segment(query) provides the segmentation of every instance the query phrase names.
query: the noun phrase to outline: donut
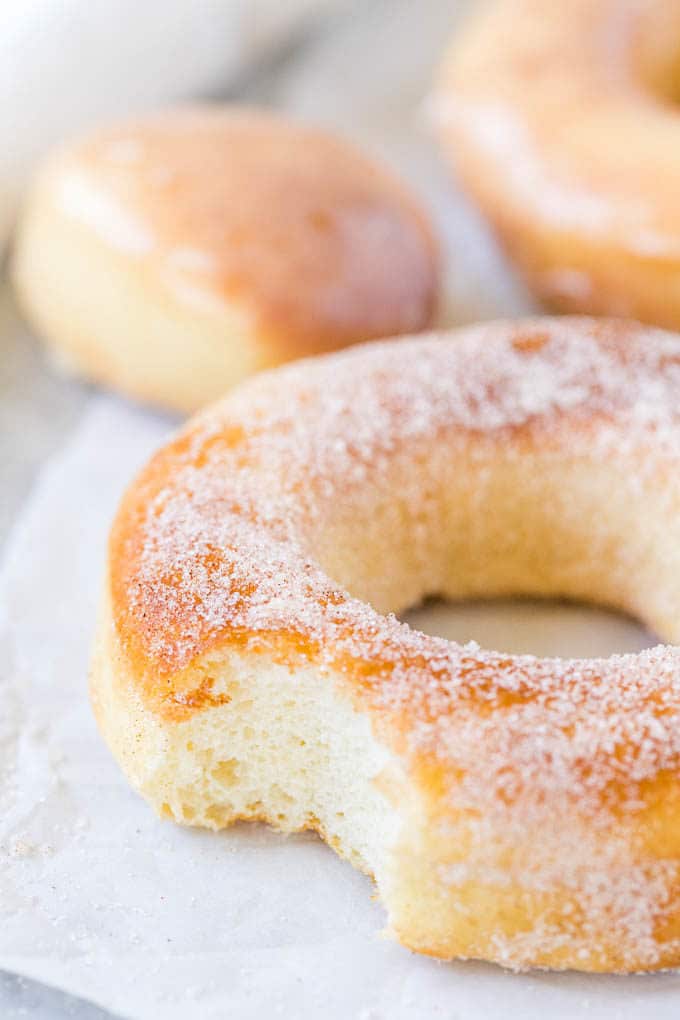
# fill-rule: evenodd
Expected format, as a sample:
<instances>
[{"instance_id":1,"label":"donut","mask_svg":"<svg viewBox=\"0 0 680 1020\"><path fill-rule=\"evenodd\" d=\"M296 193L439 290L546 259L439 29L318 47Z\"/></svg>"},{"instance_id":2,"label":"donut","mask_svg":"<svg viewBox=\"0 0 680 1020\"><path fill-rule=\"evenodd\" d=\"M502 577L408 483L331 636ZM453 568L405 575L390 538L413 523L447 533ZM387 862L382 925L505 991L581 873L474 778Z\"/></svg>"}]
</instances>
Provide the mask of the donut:
<instances>
[{"instance_id":1,"label":"donut","mask_svg":"<svg viewBox=\"0 0 680 1020\"><path fill-rule=\"evenodd\" d=\"M13 272L17 294L27 318L63 367L136 398L186 413L214 400L250 373L294 358L336 349L361 340L420 330L430 324L435 308L438 275L436 246L425 215L403 185L349 144L321 131L253 108L206 106L171 110L106 128L55 153L41 168L29 194L16 239Z\"/></svg>"},{"instance_id":2,"label":"donut","mask_svg":"<svg viewBox=\"0 0 680 1020\"><path fill-rule=\"evenodd\" d=\"M102 732L131 783L165 818L218 830L238 819L263 820L284 832L311 829L373 879L388 915L388 931L409 949L443 958L480 958L518 969L534 966L599 971L655 969L680 964L680 648L669 645L604 659L548 659L484 650L419 633L394 616L431 595L455 600L520 595L585 600L634 614L667 642L680 641L680 336L622 321L564 317L489 323L446 334L368 344L263 373L201 413L154 456L127 492L114 521L91 675L92 702Z\"/></svg>"},{"instance_id":3,"label":"donut","mask_svg":"<svg viewBox=\"0 0 680 1020\"><path fill-rule=\"evenodd\" d=\"M673 329L680 328L680 210L676 199L679 174L677 40L680 36L680 6L667 0L571 0L566 4L540 0L496 0L483 6L460 30L444 61L430 104L434 126L461 182L479 206L536 297L555 310L629 317Z\"/></svg>"}]
</instances>

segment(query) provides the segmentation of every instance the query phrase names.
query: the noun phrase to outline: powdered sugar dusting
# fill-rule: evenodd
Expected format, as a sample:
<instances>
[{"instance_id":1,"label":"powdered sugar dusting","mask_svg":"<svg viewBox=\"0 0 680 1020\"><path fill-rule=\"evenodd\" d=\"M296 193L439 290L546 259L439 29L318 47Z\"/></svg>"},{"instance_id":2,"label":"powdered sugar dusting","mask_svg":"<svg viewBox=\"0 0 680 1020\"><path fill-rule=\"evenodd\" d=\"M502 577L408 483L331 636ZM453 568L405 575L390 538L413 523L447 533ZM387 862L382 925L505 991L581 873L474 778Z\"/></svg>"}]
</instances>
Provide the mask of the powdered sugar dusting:
<instances>
[{"instance_id":1,"label":"powdered sugar dusting","mask_svg":"<svg viewBox=\"0 0 680 1020\"><path fill-rule=\"evenodd\" d=\"M393 458L444 443L468 453L489 443L506 457L521 457L525 442L539 443L556 453L604 462L618 457L652 474L664 470L669 497L680 503L677 482L680 459L680 338L631 324L581 319L546 319L480 326L446 336L373 344L262 375L198 418L142 477L119 521L121 588L119 619L154 671L170 679L211 646L234 643L275 654L286 641L305 660L345 677L356 697L381 710L376 719L411 760L438 760L448 777L450 810L476 812L486 825L525 835L537 826L547 847L552 825L558 834L543 870L525 878L525 886L556 881L584 895L584 855L579 856L571 878L560 853L564 815L588 820L580 839L601 862L590 869L589 908L597 918L606 912L641 959L652 964L658 951L653 930L668 893L670 862L630 870L629 832L621 820L645 811L645 783L665 772L676 775L680 764L680 650L670 646L604 660L561 660L505 655L426 636L354 598L329 577L315 557L315 544L339 505L358 500L366 488L387 485ZM617 817L623 834L615 852L627 863L623 890L607 881L612 868L601 860L601 840ZM498 952L516 966L533 957L529 937ZM192 705L191 692L169 685L167 696L175 706ZM415 520L421 496L417 485L409 495Z\"/></svg>"}]
</instances>

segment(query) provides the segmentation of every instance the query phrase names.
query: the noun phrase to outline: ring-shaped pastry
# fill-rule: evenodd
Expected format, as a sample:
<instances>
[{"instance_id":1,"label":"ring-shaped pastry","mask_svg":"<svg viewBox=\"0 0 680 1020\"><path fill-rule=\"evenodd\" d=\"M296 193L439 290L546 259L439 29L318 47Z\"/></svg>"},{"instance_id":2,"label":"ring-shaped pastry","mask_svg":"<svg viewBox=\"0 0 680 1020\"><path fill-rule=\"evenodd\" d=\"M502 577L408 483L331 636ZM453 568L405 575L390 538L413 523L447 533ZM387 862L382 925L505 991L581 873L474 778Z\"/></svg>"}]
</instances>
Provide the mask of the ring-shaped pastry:
<instances>
[{"instance_id":1,"label":"ring-shaped pastry","mask_svg":"<svg viewBox=\"0 0 680 1020\"><path fill-rule=\"evenodd\" d=\"M150 461L126 494L112 530L105 595L92 674L92 698L102 731L133 785L167 818L217 829L237 819L262 819L285 831L313 828L341 853L374 877L395 937L412 949L442 957L476 957L518 968L534 966L620 972L680 963L680 650L672 645L606 659L546 659L487 651L419 633L392 616L432 595L455 599L523 594L597 602L636 615L667 641L680 641L680 337L632 324L584 319L537 319L482 325L451 334L373 344L295 364L255 378L197 417Z\"/></svg>"}]
</instances>

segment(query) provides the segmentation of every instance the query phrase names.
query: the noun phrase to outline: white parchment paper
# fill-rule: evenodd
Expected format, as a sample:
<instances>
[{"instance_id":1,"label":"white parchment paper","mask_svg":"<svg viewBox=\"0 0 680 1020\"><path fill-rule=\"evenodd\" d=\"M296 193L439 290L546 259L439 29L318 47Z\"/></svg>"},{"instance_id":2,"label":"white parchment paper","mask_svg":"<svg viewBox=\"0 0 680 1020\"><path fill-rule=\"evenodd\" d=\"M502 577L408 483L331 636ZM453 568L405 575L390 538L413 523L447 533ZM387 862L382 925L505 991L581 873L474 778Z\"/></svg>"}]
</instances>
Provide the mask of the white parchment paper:
<instances>
[{"instance_id":1,"label":"white parchment paper","mask_svg":"<svg viewBox=\"0 0 680 1020\"><path fill-rule=\"evenodd\" d=\"M327 1020L576 1020L637 1020L642 1016L674 1020L680 1015L680 974L620 978L538 973L518 976L481 963L444 964L411 954L380 936L385 914L372 897L371 883L310 835L283 838L260 826L240 826L216 836L159 821L129 787L98 736L86 697L86 672L107 531L123 486L173 426L171 422L111 397L98 396L70 442L46 467L16 525L0 577L0 966L53 983L131 1018L323 1018ZM436 217L446 254L445 320L460 321L526 310L527 304L474 212L455 194L423 130L419 112L422 94L452 22L453 0L375 0L314 48L275 86L278 105L338 127L388 158L415 184ZM416 617L420 626L508 648L518 644L537 652L601 653L638 647L645 638L628 624L584 612L518 607L509 615L467 608L445 616L437 608Z\"/></svg>"}]
</instances>

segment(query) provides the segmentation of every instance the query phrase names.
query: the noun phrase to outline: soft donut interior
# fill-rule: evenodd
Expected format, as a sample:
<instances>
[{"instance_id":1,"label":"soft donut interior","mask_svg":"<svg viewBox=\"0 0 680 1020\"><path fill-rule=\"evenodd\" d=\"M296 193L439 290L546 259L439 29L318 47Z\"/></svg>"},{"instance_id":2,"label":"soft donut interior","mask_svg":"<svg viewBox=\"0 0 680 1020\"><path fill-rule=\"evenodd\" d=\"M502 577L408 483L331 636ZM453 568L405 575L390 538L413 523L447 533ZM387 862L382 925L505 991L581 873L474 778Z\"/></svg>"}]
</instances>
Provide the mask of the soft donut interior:
<instances>
[{"instance_id":1,"label":"soft donut interior","mask_svg":"<svg viewBox=\"0 0 680 1020\"><path fill-rule=\"evenodd\" d=\"M384 794L378 777L386 777L391 754L373 738L368 718L355 712L348 701L313 670L292 673L283 666L259 663L255 671L251 662L238 655L218 655L203 661L198 669L204 675L214 677L213 692L228 695L230 702L164 728L131 691L118 687L106 654L106 634L99 637L96 670L99 681L93 695L95 710L131 781L163 816L181 823L219 829L238 819L266 821L285 832L313 828L354 865L376 876L383 871L385 850L395 839L400 817Z\"/></svg>"}]
</instances>

